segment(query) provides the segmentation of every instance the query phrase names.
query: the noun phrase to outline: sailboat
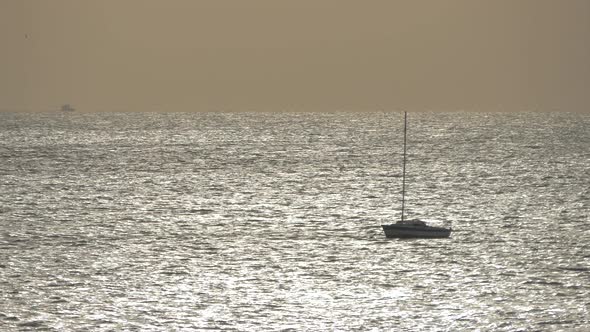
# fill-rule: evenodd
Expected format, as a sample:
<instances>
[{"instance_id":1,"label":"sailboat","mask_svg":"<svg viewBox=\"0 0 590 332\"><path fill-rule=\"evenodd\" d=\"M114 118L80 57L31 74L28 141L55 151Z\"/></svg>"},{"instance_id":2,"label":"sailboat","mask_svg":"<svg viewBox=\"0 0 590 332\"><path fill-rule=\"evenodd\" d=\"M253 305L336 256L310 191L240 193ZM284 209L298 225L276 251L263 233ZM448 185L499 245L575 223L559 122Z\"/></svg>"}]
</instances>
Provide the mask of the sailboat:
<instances>
[{"instance_id":1,"label":"sailboat","mask_svg":"<svg viewBox=\"0 0 590 332\"><path fill-rule=\"evenodd\" d=\"M406 220L405 217L405 188L406 166L406 153L407 119L407 112L404 112L404 134L403 165L402 188L402 204L401 219L395 223L382 225L383 230L387 238L446 238L450 236L452 230L449 228L430 226L423 221L418 219Z\"/></svg>"}]
</instances>

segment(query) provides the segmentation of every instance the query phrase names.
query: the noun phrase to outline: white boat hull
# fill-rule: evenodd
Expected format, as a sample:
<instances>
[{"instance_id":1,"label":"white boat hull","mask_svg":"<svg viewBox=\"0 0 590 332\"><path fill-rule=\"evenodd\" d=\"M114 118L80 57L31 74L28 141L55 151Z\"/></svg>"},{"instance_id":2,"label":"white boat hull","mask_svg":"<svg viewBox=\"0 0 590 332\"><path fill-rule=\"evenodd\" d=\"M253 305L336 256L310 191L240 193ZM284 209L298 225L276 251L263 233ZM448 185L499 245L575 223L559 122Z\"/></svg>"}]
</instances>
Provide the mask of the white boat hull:
<instances>
[{"instance_id":1,"label":"white boat hull","mask_svg":"<svg viewBox=\"0 0 590 332\"><path fill-rule=\"evenodd\" d=\"M451 229L439 227L416 225L392 224L388 225L382 225L386 238L448 238L451 233Z\"/></svg>"}]
</instances>

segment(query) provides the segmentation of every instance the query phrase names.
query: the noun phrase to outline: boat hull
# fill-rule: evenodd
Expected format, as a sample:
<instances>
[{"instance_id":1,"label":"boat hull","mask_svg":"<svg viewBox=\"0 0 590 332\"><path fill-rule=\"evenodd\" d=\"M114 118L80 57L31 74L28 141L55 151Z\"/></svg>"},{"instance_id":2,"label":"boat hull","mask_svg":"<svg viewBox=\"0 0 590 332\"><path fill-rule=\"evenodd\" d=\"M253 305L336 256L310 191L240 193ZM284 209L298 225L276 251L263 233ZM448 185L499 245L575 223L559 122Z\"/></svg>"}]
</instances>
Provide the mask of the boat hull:
<instances>
[{"instance_id":1,"label":"boat hull","mask_svg":"<svg viewBox=\"0 0 590 332\"><path fill-rule=\"evenodd\" d=\"M382 225L386 238L446 238L450 237L451 229L444 228L440 227L426 226L409 225L397 224L392 224L388 225Z\"/></svg>"}]
</instances>

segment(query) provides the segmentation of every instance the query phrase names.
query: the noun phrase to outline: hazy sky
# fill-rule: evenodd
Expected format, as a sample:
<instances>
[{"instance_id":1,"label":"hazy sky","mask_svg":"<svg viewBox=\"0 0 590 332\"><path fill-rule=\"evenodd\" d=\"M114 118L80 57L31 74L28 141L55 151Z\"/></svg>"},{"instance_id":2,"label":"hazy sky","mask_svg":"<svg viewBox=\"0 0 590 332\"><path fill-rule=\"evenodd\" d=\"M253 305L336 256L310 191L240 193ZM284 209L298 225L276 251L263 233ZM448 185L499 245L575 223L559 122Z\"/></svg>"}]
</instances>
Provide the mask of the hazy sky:
<instances>
[{"instance_id":1,"label":"hazy sky","mask_svg":"<svg viewBox=\"0 0 590 332\"><path fill-rule=\"evenodd\" d=\"M0 108L41 110L54 109L67 102L82 110L400 110L590 110L590 0L365 0L46 0L0 0Z\"/></svg>"}]
</instances>

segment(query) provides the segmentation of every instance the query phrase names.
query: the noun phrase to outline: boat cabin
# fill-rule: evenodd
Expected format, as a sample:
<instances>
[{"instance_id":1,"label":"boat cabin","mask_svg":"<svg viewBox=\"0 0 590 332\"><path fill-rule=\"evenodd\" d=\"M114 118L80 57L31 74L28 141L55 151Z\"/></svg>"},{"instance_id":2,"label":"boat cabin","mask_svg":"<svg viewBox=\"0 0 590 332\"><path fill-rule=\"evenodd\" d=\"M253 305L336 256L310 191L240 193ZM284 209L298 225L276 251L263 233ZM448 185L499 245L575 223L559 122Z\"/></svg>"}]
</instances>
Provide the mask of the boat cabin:
<instances>
[{"instance_id":1,"label":"boat cabin","mask_svg":"<svg viewBox=\"0 0 590 332\"><path fill-rule=\"evenodd\" d=\"M408 220L398 221L397 224L411 225L420 226L426 226L426 224L425 222L418 219L411 219L413 220Z\"/></svg>"}]
</instances>

